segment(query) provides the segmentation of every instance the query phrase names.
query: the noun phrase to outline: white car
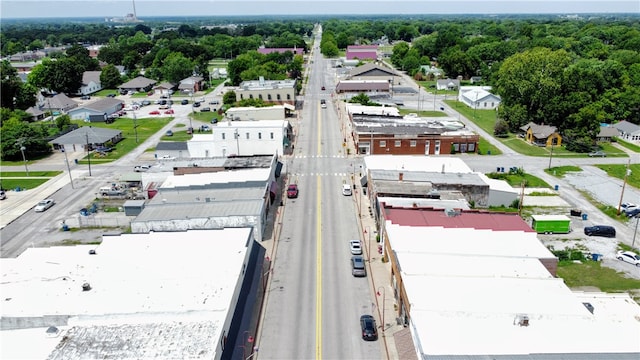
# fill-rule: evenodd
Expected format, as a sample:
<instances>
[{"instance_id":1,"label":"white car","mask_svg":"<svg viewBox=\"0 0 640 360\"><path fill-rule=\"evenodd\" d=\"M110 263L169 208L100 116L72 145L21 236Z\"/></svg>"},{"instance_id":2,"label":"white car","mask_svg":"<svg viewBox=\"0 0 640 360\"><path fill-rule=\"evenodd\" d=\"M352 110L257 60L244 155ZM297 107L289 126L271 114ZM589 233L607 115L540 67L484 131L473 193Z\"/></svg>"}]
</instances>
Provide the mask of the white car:
<instances>
[{"instance_id":1,"label":"white car","mask_svg":"<svg viewBox=\"0 0 640 360\"><path fill-rule=\"evenodd\" d=\"M626 262L630 263L638 267L640 267L640 255L630 251L619 251L616 256L617 259Z\"/></svg>"},{"instance_id":2,"label":"white car","mask_svg":"<svg viewBox=\"0 0 640 360\"><path fill-rule=\"evenodd\" d=\"M360 240L350 240L349 244L351 253L353 255L361 255L362 253L362 248Z\"/></svg>"},{"instance_id":3,"label":"white car","mask_svg":"<svg viewBox=\"0 0 640 360\"><path fill-rule=\"evenodd\" d=\"M176 158L176 157L168 155L164 155L158 158L160 160L175 160Z\"/></svg>"},{"instance_id":4,"label":"white car","mask_svg":"<svg viewBox=\"0 0 640 360\"><path fill-rule=\"evenodd\" d=\"M350 196L352 195L352 191L351 186L350 184L343 184L342 189L342 194L345 196Z\"/></svg>"},{"instance_id":5,"label":"white car","mask_svg":"<svg viewBox=\"0 0 640 360\"><path fill-rule=\"evenodd\" d=\"M143 172L148 171L151 167L151 165L138 165L140 166L135 166L134 169L135 172Z\"/></svg>"},{"instance_id":6,"label":"white car","mask_svg":"<svg viewBox=\"0 0 640 360\"><path fill-rule=\"evenodd\" d=\"M47 199L40 201L34 208L35 212L42 212L48 209L54 205L55 203L56 202L52 199Z\"/></svg>"}]
</instances>

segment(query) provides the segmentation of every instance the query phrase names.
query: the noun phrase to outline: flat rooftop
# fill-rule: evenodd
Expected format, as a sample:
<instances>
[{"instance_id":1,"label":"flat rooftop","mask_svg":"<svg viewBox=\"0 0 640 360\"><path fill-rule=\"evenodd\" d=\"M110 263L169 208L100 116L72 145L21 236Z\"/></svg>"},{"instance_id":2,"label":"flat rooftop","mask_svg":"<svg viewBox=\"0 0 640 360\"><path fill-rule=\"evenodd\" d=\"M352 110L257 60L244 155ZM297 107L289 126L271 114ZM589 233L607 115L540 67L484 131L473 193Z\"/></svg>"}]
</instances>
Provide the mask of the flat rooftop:
<instances>
[{"instance_id":1,"label":"flat rooftop","mask_svg":"<svg viewBox=\"0 0 640 360\"><path fill-rule=\"evenodd\" d=\"M443 156L431 157L407 155L372 155L364 157L365 167L368 170L390 170L405 171L406 173L418 171L425 172L450 173L472 173L471 168L459 158L450 156Z\"/></svg>"},{"instance_id":2,"label":"flat rooftop","mask_svg":"<svg viewBox=\"0 0 640 360\"><path fill-rule=\"evenodd\" d=\"M212 186L216 184L242 183L261 182L266 187L271 174L271 168L250 168L248 169L240 169L231 171L211 172L194 174L176 175L169 176L160 187L162 189L183 188Z\"/></svg>"}]
</instances>

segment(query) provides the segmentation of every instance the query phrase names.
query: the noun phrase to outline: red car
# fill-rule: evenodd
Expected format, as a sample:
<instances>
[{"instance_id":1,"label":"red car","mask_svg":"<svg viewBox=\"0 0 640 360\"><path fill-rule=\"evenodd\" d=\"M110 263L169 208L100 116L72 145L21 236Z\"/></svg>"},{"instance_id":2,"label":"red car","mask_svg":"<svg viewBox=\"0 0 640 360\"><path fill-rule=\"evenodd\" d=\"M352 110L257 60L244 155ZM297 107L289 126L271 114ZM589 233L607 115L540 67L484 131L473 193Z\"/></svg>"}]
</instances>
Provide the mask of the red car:
<instances>
[{"instance_id":1,"label":"red car","mask_svg":"<svg viewBox=\"0 0 640 360\"><path fill-rule=\"evenodd\" d=\"M157 110L153 110L155 111L151 111L150 110L149 115L160 115L160 112Z\"/></svg>"},{"instance_id":2,"label":"red car","mask_svg":"<svg viewBox=\"0 0 640 360\"><path fill-rule=\"evenodd\" d=\"M297 184L290 184L287 189L287 197L290 198L297 198L298 196L298 189Z\"/></svg>"},{"instance_id":3,"label":"red car","mask_svg":"<svg viewBox=\"0 0 640 360\"><path fill-rule=\"evenodd\" d=\"M167 110L163 113L168 114L174 114L174 110L172 109L168 109L170 110Z\"/></svg>"}]
</instances>

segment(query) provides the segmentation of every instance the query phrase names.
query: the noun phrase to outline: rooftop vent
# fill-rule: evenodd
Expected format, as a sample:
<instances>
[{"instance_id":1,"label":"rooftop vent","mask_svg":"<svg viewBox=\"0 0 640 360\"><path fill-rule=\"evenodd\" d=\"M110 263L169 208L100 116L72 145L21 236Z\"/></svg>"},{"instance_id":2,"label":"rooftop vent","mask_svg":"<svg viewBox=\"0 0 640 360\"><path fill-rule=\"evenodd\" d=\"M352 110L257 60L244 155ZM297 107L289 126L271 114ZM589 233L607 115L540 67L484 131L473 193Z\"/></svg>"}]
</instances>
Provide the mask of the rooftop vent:
<instances>
[{"instance_id":1,"label":"rooftop vent","mask_svg":"<svg viewBox=\"0 0 640 360\"><path fill-rule=\"evenodd\" d=\"M529 319L528 315L524 314L517 314L514 320L514 324L522 327L522 326L526 327L529 326Z\"/></svg>"},{"instance_id":2,"label":"rooftop vent","mask_svg":"<svg viewBox=\"0 0 640 360\"><path fill-rule=\"evenodd\" d=\"M445 212L446 216L451 217L455 217L460 215L461 213L461 211L459 209L447 208L446 207Z\"/></svg>"},{"instance_id":3,"label":"rooftop vent","mask_svg":"<svg viewBox=\"0 0 640 360\"><path fill-rule=\"evenodd\" d=\"M95 249L91 249L90 251L89 249L89 254L91 255L95 255L97 254Z\"/></svg>"},{"instance_id":4,"label":"rooftop vent","mask_svg":"<svg viewBox=\"0 0 640 360\"><path fill-rule=\"evenodd\" d=\"M592 315L594 312L594 307L591 303L587 302L584 302L583 304L590 312Z\"/></svg>"},{"instance_id":5,"label":"rooftop vent","mask_svg":"<svg viewBox=\"0 0 640 360\"><path fill-rule=\"evenodd\" d=\"M84 282L86 283L83 283L82 288L83 291L90 291L91 289L91 287L89 283L88 282Z\"/></svg>"}]
</instances>

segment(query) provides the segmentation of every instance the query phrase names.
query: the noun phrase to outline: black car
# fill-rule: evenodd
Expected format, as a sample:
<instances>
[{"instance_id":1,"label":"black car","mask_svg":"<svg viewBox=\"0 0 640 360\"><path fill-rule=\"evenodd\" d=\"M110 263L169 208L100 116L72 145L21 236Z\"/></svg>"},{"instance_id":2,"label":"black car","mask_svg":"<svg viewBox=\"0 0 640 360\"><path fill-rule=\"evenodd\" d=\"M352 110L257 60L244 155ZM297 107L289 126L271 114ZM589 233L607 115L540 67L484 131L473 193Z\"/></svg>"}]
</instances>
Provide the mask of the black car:
<instances>
[{"instance_id":1,"label":"black car","mask_svg":"<svg viewBox=\"0 0 640 360\"><path fill-rule=\"evenodd\" d=\"M205 107L201 109L201 112L209 112L212 110L208 107Z\"/></svg>"},{"instance_id":2,"label":"black car","mask_svg":"<svg viewBox=\"0 0 640 360\"><path fill-rule=\"evenodd\" d=\"M615 228L611 226L599 225L594 225L596 226L585 227L584 229L584 233L589 236L590 236L616 237L616 232Z\"/></svg>"},{"instance_id":3,"label":"black car","mask_svg":"<svg viewBox=\"0 0 640 360\"><path fill-rule=\"evenodd\" d=\"M114 93L109 93L111 94L107 94L106 96L111 98L115 98L116 96L116 94Z\"/></svg>"},{"instance_id":4,"label":"black car","mask_svg":"<svg viewBox=\"0 0 640 360\"><path fill-rule=\"evenodd\" d=\"M377 327L375 319L370 315L363 315L360 317L360 321L361 327L363 340L374 341L378 339Z\"/></svg>"},{"instance_id":5,"label":"black car","mask_svg":"<svg viewBox=\"0 0 640 360\"><path fill-rule=\"evenodd\" d=\"M181 105L186 105L190 102L186 99L183 99L181 102Z\"/></svg>"},{"instance_id":6,"label":"black car","mask_svg":"<svg viewBox=\"0 0 640 360\"><path fill-rule=\"evenodd\" d=\"M200 107L200 102L194 102L193 105L193 107Z\"/></svg>"}]
</instances>

